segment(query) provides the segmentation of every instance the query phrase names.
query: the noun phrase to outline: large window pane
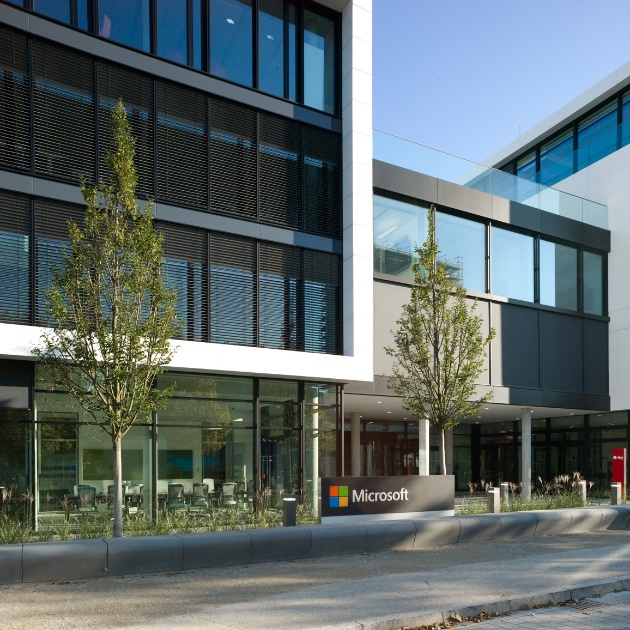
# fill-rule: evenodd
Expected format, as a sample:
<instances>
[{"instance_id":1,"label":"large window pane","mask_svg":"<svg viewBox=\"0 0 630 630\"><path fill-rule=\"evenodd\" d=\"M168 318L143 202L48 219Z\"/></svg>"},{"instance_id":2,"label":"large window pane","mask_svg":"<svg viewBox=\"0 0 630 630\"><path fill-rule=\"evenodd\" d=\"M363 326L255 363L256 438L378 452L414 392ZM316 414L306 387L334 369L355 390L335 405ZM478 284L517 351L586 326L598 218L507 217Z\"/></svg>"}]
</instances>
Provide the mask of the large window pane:
<instances>
[{"instance_id":1,"label":"large window pane","mask_svg":"<svg viewBox=\"0 0 630 630\"><path fill-rule=\"evenodd\" d=\"M493 226L491 235L492 241L491 256L492 276L491 292L496 295L504 296L510 298L533 302L534 298L534 238Z\"/></svg>"},{"instance_id":2,"label":"large window pane","mask_svg":"<svg viewBox=\"0 0 630 630\"><path fill-rule=\"evenodd\" d=\"M98 4L99 16L99 36L136 48L146 51L150 51L150 0L99 0Z\"/></svg>"},{"instance_id":3,"label":"large window pane","mask_svg":"<svg viewBox=\"0 0 630 630\"><path fill-rule=\"evenodd\" d=\"M335 25L333 21L309 10L304 10L304 104L331 113L335 113Z\"/></svg>"},{"instance_id":4,"label":"large window pane","mask_svg":"<svg viewBox=\"0 0 630 630\"><path fill-rule=\"evenodd\" d=\"M30 487L30 475L29 471L30 449L29 432L30 434L29 414L28 410L0 409L0 486L10 491L13 499L17 502Z\"/></svg>"},{"instance_id":5,"label":"large window pane","mask_svg":"<svg viewBox=\"0 0 630 630\"><path fill-rule=\"evenodd\" d=\"M259 0L259 86L261 90L279 96L284 96L284 0Z\"/></svg>"},{"instance_id":6,"label":"large window pane","mask_svg":"<svg viewBox=\"0 0 630 630\"><path fill-rule=\"evenodd\" d=\"M617 100L604 106L579 123L578 130L578 170L586 167L616 150L617 146Z\"/></svg>"},{"instance_id":7,"label":"large window pane","mask_svg":"<svg viewBox=\"0 0 630 630\"><path fill-rule=\"evenodd\" d=\"M439 258L446 266L450 276L456 279L458 283L468 290L486 292L485 265L485 224L438 212L436 212L436 234L440 253Z\"/></svg>"},{"instance_id":8,"label":"large window pane","mask_svg":"<svg viewBox=\"0 0 630 630\"><path fill-rule=\"evenodd\" d=\"M34 0L33 7L34 11L43 15L68 24L70 23L71 16L70 7L70 0Z\"/></svg>"},{"instance_id":9,"label":"large window pane","mask_svg":"<svg viewBox=\"0 0 630 630\"><path fill-rule=\"evenodd\" d=\"M223 376L208 376L177 373L159 375L158 380L158 387L163 388L175 386L173 396L178 397L207 398L223 398L241 400L253 400L253 379Z\"/></svg>"},{"instance_id":10,"label":"large window pane","mask_svg":"<svg viewBox=\"0 0 630 630\"><path fill-rule=\"evenodd\" d=\"M180 0L157 0L158 56L183 64L187 64L188 49L187 26L187 3Z\"/></svg>"},{"instance_id":11,"label":"large window pane","mask_svg":"<svg viewBox=\"0 0 630 630\"><path fill-rule=\"evenodd\" d=\"M622 142L622 146L626 146L630 141L630 91L623 93L622 102L622 136L621 140Z\"/></svg>"},{"instance_id":12,"label":"large window pane","mask_svg":"<svg viewBox=\"0 0 630 630\"><path fill-rule=\"evenodd\" d=\"M543 144L540 150L540 183L544 185L550 186L567 177L573 173L573 134L572 130L568 130L555 138Z\"/></svg>"},{"instance_id":13,"label":"large window pane","mask_svg":"<svg viewBox=\"0 0 630 630\"><path fill-rule=\"evenodd\" d=\"M583 281L584 311L588 313L599 315L603 315L603 256L595 253L585 251L583 254Z\"/></svg>"},{"instance_id":14,"label":"large window pane","mask_svg":"<svg viewBox=\"0 0 630 630\"><path fill-rule=\"evenodd\" d=\"M290 1L289 6L288 44L288 96L290 100L297 101L297 83L298 79L297 58L297 38L296 15L296 8L294 3Z\"/></svg>"},{"instance_id":15,"label":"large window pane","mask_svg":"<svg viewBox=\"0 0 630 630\"><path fill-rule=\"evenodd\" d=\"M300 446L299 431L288 429L263 429L261 433L261 480L264 492L271 504L279 507L282 502L283 494L296 493L300 488Z\"/></svg>"},{"instance_id":16,"label":"large window pane","mask_svg":"<svg viewBox=\"0 0 630 630\"><path fill-rule=\"evenodd\" d=\"M211 0L211 37L211 73L219 77L225 78L240 84L251 86L253 73L252 42L252 5L251 0Z\"/></svg>"},{"instance_id":17,"label":"large window pane","mask_svg":"<svg viewBox=\"0 0 630 630\"><path fill-rule=\"evenodd\" d=\"M374 195L374 271L381 273L403 277L409 279L413 278L412 266L415 248L423 244L426 239L428 227L428 221L427 216L428 204L416 205Z\"/></svg>"},{"instance_id":18,"label":"large window pane","mask_svg":"<svg viewBox=\"0 0 630 630\"><path fill-rule=\"evenodd\" d=\"M202 6L202 0L193 0L192 19L193 55L192 64L194 68L202 70L205 69L206 33L205 22L205 12Z\"/></svg>"},{"instance_id":19,"label":"large window pane","mask_svg":"<svg viewBox=\"0 0 630 630\"><path fill-rule=\"evenodd\" d=\"M540 303L572 310L577 310L578 281L577 276L577 249L570 247L541 240L540 245Z\"/></svg>"}]
</instances>

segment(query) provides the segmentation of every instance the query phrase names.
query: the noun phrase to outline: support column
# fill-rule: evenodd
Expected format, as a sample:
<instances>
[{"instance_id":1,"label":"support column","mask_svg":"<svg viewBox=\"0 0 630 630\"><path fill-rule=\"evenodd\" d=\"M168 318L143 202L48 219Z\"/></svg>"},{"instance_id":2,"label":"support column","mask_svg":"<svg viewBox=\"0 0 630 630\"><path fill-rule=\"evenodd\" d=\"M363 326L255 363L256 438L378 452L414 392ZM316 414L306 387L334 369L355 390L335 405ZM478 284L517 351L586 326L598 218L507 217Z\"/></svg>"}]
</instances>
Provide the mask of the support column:
<instances>
[{"instance_id":1,"label":"support column","mask_svg":"<svg viewBox=\"0 0 630 630\"><path fill-rule=\"evenodd\" d=\"M360 414L354 411L351 415L351 476L361 476L360 454L361 452L360 443Z\"/></svg>"},{"instance_id":2,"label":"support column","mask_svg":"<svg viewBox=\"0 0 630 630\"><path fill-rule=\"evenodd\" d=\"M529 409L522 408L521 417L521 470L522 490L521 495L524 500L531 500L531 413Z\"/></svg>"},{"instance_id":3,"label":"support column","mask_svg":"<svg viewBox=\"0 0 630 630\"><path fill-rule=\"evenodd\" d=\"M445 431L445 451L446 473L448 475L454 474L453 471L453 429L449 429Z\"/></svg>"},{"instance_id":4,"label":"support column","mask_svg":"<svg viewBox=\"0 0 630 630\"><path fill-rule=\"evenodd\" d=\"M428 419L419 419L419 476L429 476L430 456L429 433L429 424Z\"/></svg>"}]
</instances>

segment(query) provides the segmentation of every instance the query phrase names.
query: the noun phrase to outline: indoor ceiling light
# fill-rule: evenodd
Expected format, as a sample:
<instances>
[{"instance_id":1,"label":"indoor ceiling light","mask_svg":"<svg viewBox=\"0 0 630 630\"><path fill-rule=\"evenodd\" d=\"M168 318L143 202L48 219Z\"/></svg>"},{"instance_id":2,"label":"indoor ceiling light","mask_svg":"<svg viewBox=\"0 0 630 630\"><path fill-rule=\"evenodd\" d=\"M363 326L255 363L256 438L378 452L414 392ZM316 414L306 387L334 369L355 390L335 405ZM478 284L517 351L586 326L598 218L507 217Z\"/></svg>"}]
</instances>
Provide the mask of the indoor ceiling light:
<instances>
[{"instance_id":1,"label":"indoor ceiling light","mask_svg":"<svg viewBox=\"0 0 630 630\"><path fill-rule=\"evenodd\" d=\"M377 239L381 239L385 237L397 229L398 229L398 226L394 225L389 228L384 232L377 236Z\"/></svg>"},{"instance_id":2,"label":"indoor ceiling light","mask_svg":"<svg viewBox=\"0 0 630 630\"><path fill-rule=\"evenodd\" d=\"M382 404L382 401L377 401L377 404Z\"/></svg>"},{"instance_id":3,"label":"indoor ceiling light","mask_svg":"<svg viewBox=\"0 0 630 630\"><path fill-rule=\"evenodd\" d=\"M242 422L243 420L243 418L235 418L237 419L233 419L232 422Z\"/></svg>"}]
</instances>

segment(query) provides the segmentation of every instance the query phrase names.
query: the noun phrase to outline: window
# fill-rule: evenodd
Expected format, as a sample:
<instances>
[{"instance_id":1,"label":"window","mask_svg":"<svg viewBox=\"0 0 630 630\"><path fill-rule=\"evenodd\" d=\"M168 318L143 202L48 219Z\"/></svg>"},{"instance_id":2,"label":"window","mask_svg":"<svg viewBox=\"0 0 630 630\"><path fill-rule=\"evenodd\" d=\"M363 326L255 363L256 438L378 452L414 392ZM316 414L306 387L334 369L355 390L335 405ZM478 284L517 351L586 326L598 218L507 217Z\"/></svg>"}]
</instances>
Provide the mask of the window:
<instances>
[{"instance_id":1,"label":"window","mask_svg":"<svg viewBox=\"0 0 630 630\"><path fill-rule=\"evenodd\" d=\"M533 181L535 181L536 175L536 152L535 150L518 159L516 166L516 176Z\"/></svg>"},{"instance_id":2,"label":"window","mask_svg":"<svg viewBox=\"0 0 630 630\"><path fill-rule=\"evenodd\" d=\"M207 317L208 313L207 294L207 236L205 231L168 224L160 224L158 228L164 237L163 251L168 287L177 290L176 309L180 326L180 337L191 341L207 341Z\"/></svg>"},{"instance_id":3,"label":"window","mask_svg":"<svg viewBox=\"0 0 630 630\"><path fill-rule=\"evenodd\" d=\"M436 235L440 252L439 259L445 265L449 275L467 290L486 292L485 237L485 224L446 214L442 212L436 212Z\"/></svg>"},{"instance_id":4,"label":"window","mask_svg":"<svg viewBox=\"0 0 630 630\"><path fill-rule=\"evenodd\" d=\"M577 274L578 256L576 248L541 240L540 245L540 303L565 309L578 310L578 278Z\"/></svg>"},{"instance_id":5,"label":"window","mask_svg":"<svg viewBox=\"0 0 630 630\"><path fill-rule=\"evenodd\" d=\"M26 197L8 192L0 192L0 321L8 323L30 324L30 293L31 289L30 256L30 233L31 219L30 200Z\"/></svg>"},{"instance_id":6,"label":"window","mask_svg":"<svg viewBox=\"0 0 630 630\"><path fill-rule=\"evenodd\" d=\"M269 243L260 243L260 267L259 271L260 293L260 340L259 345L263 347L290 350L301 349L303 334L302 317L303 313L302 298L302 258L300 249Z\"/></svg>"},{"instance_id":7,"label":"window","mask_svg":"<svg viewBox=\"0 0 630 630\"><path fill-rule=\"evenodd\" d=\"M227 79L246 86L252 86L253 74L252 33L252 0L211 0L210 7L211 33L210 37L211 53L211 73L216 76Z\"/></svg>"},{"instance_id":8,"label":"window","mask_svg":"<svg viewBox=\"0 0 630 630\"><path fill-rule=\"evenodd\" d=\"M98 5L99 17L98 34L102 37L148 52L151 50L150 31L150 0L99 0Z\"/></svg>"},{"instance_id":9,"label":"window","mask_svg":"<svg viewBox=\"0 0 630 630\"><path fill-rule=\"evenodd\" d=\"M34 0L33 5L33 9L34 11L43 15L65 23L70 25L71 17L70 0Z\"/></svg>"},{"instance_id":10,"label":"window","mask_svg":"<svg viewBox=\"0 0 630 630\"><path fill-rule=\"evenodd\" d=\"M91 58L44 41L34 40L33 45L35 169L37 173L77 182L86 177L89 183L94 180L94 64Z\"/></svg>"},{"instance_id":11,"label":"window","mask_svg":"<svg viewBox=\"0 0 630 630\"><path fill-rule=\"evenodd\" d=\"M329 113L335 113L335 83L336 79L335 30L335 23L330 19L317 14L310 10L304 10L304 73L304 104Z\"/></svg>"},{"instance_id":12,"label":"window","mask_svg":"<svg viewBox=\"0 0 630 630\"><path fill-rule=\"evenodd\" d=\"M285 92L284 83L284 0L259 0L259 88L263 91L283 97Z\"/></svg>"},{"instance_id":13,"label":"window","mask_svg":"<svg viewBox=\"0 0 630 630\"><path fill-rule=\"evenodd\" d=\"M413 279L412 265L414 256L415 247L422 244L426 239L428 228L428 220L427 216L428 204L421 203L417 205L374 195L374 271L380 273Z\"/></svg>"},{"instance_id":14,"label":"window","mask_svg":"<svg viewBox=\"0 0 630 630\"><path fill-rule=\"evenodd\" d=\"M615 151L617 147L617 100L598 109L578 124L578 170L584 168Z\"/></svg>"},{"instance_id":15,"label":"window","mask_svg":"<svg viewBox=\"0 0 630 630\"><path fill-rule=\"evenodd\" d=\"M298 68L297 67L297 26L296 7L294 3L290 2L288 6L289 23L288 26L288 98L293 101L297 101Z\"/></svg>"},{"instance_id":16,"label":"window","mask_svg":"<svg viewBox=\"0 0 630 630\"><path fill-rule=\"evenodd\" d=\"M212 234L210 244L210 262L211 266L210 285L210 313L211 319L210 342L251 346L257 346L257 336L256 321L258 304L257 299L257 249L255 241L239 237L220 234Z\"/></svg>"},{"instance_id":17,"label":"window","mask_svg":"<svg viewBox=\"0 0 630 630\"><path fill-rule=\"evenodd\" d=\"M122 99L128 115L128 119L135 139L135 165L138 177L137 192L144 195L154 196L154 176L153 172L154 154L154 132L153 128L154 116L154 82L149 76L101 62L98 69L99 107L99 176L105 179L109 176L106 155L108 151L113 149L113 138L111 128L111 114L119 99Z\"/></svg>"},{"instance_id":18,"label":"window","mask_svg":"<svg viewBox=\"0 0 630 630\"><path fill-rule=\"evenodd\" d=\"M534 302L534 241L533 237L492 226L491 235L491 249L492 277L491 290L493 294L530 302Z\"/></svg>"},{"instance_id":19,"label":"window","mask_svg":"<svg viewBox=\"0 0 630 630\"><path fill-rule=\"evenodd\" d=\"M207 131L207 98L201 93L170 83L158 82L157 96L158 100L157 140L158 144L158 181L157 190L159 199L192 206L206 208L208 204Z\"/></svg>"},{"instance_id":20,"label":"window","mask_svg":"<svg viewBox=\"0 0 630 630\"><path fill-rule=\"evenodd\" d=\"M540 154L540 183L547 186L551 186L561 180L567 177L573 173L573 135L572 130L567 130L549 141L541 145Z\"/></svg>"},{"instance_id":21,"label":"window","mask_svg":"<svg viewBox=\"0 0 630 630\"><path fill-rule=\"evenodd\" d=\"M28 57L27 38L23 34L0 27L0 165L8 166L22 170L30 170L30 134Z\"/></svg>"},{"instance_id":22,"label":"window","mask_svg":"<svg viewBox=\"0 0 630 630\"><path fill-rule=\"evenodd\" d=\"M207 46L206 23L205 19L206 15L205 6L205 0L193 0L192 5L192 36L193 40L192 45L193 52L192 65L195 69L206 70L206 52Z\"/></svg>"},{"instance_id":23,"label":"window","mask_svg":"<svg viewBox=\"0 0 630 630\"><path fill-rule=\"evenodd\" d=\"M603 255L585 251L583 253L583 312L599 315L604 315L603 292Z\"/></svg>"},{"instance_id":24,"label":"window","mask_svg":"<svg viewBox=\"0 0 630 630\"><path fill-rule=\"evenodd\" d=\"M621 130L621 138L622 146L626 146L630 141L630 91L628 91L623 94L622 101L622 108L621 113L622 117Z\"/></svg>"},{"instance_id":25,"label":"window","mask_svg":"<svg viewBox=\"0 0 630 630\"><path fill-rule=\"evenodd\" d=\"M157 0L157 47L159 56L182 64L187 64L188 60L187 3L186 1L178 0Z\"/></svg>"}]
</instances>

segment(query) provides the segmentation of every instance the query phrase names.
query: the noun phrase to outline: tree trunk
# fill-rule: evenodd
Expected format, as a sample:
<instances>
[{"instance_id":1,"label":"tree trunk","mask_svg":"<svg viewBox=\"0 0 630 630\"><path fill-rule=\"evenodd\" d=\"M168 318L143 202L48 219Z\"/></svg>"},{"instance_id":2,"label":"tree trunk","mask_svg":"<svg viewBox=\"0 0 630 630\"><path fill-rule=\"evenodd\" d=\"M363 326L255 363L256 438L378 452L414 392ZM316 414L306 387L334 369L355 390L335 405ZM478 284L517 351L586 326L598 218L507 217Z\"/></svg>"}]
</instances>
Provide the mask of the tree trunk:
<instances>
[{"instance_id":1,"label":"tree trunk","mask_svg":"<svg viewBox=\"0 0 630 630\"><path fill-rule=\"evenodd\" d=\"M439 445L440 457L440 474L446 475L446 468L445 445L445 432L444 428L440 428L440 441Z\"/></svg>"},{"instance_id":2,"label":"tree trunk","mask_svg":"<svg viewBox=\"0 0 630 630\"><path fill-rule=\"evenodd\" d=\"M113 508L114 514L113 537L122 537L123 533L123 508L122 483L121 437L117 435L112 435L113 454L114 490L114 503Z\"/></svg>"}]
</instances>

